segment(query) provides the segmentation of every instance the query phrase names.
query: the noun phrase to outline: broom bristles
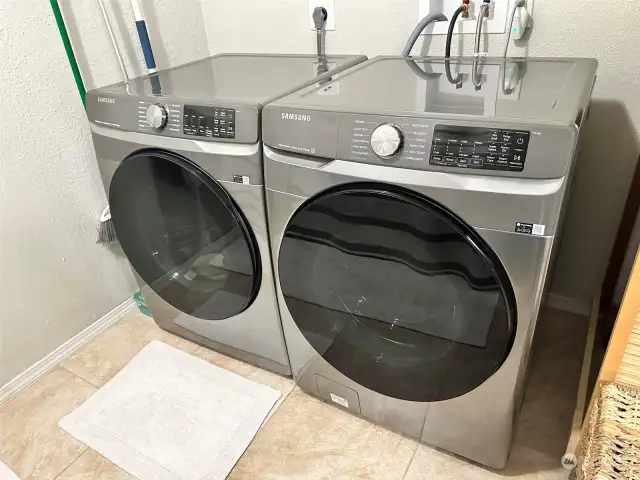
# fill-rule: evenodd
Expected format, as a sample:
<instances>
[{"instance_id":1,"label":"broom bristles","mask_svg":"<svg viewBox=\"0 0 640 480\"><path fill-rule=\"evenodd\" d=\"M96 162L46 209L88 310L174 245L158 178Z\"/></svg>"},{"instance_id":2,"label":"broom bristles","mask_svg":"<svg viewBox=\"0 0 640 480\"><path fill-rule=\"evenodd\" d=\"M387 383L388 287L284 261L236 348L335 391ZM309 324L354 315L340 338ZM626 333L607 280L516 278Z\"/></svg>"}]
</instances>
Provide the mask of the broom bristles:
<instances>
[{"instance_id":1,"label":"broom bristles","mask_svg":"<svg viewBox=\"0 0 640 480\"><path fill-rule=\"evenodd\" d=\"M98 238L97 243L102 244L113 244L118 242L116 234L114 225L112 219L108 219L108 220L101 222L98 231Z\"/></svg>"}]
</instances>

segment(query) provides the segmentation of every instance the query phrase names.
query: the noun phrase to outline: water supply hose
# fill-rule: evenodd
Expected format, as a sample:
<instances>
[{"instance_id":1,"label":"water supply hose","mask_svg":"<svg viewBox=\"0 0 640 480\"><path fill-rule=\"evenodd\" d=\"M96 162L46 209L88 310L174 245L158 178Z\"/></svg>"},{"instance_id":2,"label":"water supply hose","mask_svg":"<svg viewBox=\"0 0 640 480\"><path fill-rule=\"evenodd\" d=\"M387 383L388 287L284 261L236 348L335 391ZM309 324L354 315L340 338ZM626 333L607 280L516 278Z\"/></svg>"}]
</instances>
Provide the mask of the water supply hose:
<instances>
[{"instance_id":1,"label":"water supply hose","mask_svg":"<svg viewBox=\"0 0 640 480\"><path fill-rule=\"evenodd\" d=\"M75 81L79 93L84 107L86 108L86 91L79 68L71 43L64 21L59 5L57 0L49 0L56 20L57 25L66 53Z\"/></svg>"},{"instance_id":2,"label":"water supply hose","mask_svg":"<svg viewBox=\"0 0 640 480\"><path fill-rule=\"evenodd\" d=\"M439 12L435 12L427 15L419 22L411 33L408 39L402 52L402 55L406 57L410 56L412 49L423 30L430 24L435 21L448 21L447 17L443 14Z\"/></svg>"},{"instance_id":3,"label":"water supply hose","mask_svg":"<svg viewBox=\"0 0 640 480\"><path fill-rule=\"evenodd\" d=\"M472 82L476 90L481 89L481 79L478 73L478 61L477 59L480 54L480 47L483 21L485 17L488 17L490 0L483 0L483 4L481 5L477 20L475 37L474 48L474 58L472 68Z\"/></svg>"}]
</instances>

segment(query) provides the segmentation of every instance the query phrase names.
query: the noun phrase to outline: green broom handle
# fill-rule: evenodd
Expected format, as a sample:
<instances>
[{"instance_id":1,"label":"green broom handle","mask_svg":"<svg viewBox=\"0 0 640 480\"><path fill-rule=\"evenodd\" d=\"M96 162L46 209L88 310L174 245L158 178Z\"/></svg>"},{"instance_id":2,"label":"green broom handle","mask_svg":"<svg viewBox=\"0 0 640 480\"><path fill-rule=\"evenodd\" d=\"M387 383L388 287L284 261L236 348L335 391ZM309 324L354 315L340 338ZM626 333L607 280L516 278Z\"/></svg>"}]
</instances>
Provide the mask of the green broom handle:
<instances>
[{"instance_id":1,"label":"green broom handle","mask_svg":"<svg viewBox=\"0 0 640 480\"><path fill-rule=\"evenodd\" d=\"M56 20L57 26L65 48L66 54L72 70L76 84L78 90L83 104L86 108L86 90L81 75L73 50L68 34L60 8L57 0L50 0L51 5Z\"/></svg>"}]
</instances>

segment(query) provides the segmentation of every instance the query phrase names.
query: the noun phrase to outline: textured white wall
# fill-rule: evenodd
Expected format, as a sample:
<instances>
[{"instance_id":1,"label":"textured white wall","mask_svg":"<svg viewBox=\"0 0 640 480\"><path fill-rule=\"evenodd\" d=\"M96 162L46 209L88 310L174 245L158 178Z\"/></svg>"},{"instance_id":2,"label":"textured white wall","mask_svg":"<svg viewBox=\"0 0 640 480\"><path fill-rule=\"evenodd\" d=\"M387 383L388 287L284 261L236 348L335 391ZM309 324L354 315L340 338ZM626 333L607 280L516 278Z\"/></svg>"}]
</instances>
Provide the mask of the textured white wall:
<instances>
[{"instance_id":1,"label":"textured white wall","mask_svg":"<svg viewBox=\"0 0 640 480\"><path fill-rule=\"evenodd\" d=\"M640 58L635 27L640 24L640 9L633 7L625 0L602 2L536 0L533 17L534 27L529 38L510 48L510 54L536 56L580 56L597 58L600 63L592 110L585 132L586 139L574 182L564 234L551 287L553 293L568 298L571 302L588 309L590 297L602 279L625 199L631 174L638 158L640 122ZM308 28L308 2L304 0L201 0L210 52L314 52L315 36ZM364 53L370 56L399 53L418 18L418 0L336 0L336 30L327 33L327 52L332 53ZM443 55L445 36L428 36L425 44L418 42L413 54ZM488 35L489 54L501 55L504 44L504 35ZM469 54L473 48L473 35L465 35L461 44L454 43L453 52Z\"/></svg>"},{"instance_id":2,"label":"textured white wall","mask_svg":"<svg viewBox=\"0 0 640 480\"><path fill-rule=\"evenodd\" d=\"M128 266L121 253L96 244L96 224L106 200L99 174L87 122L55 23L49 2L38 0L2 0L0 6L0 230L0 386L69 339L130 296L137 288ZM208 54L199 3L195 1L168 1L142 3L148 11L154 5L156 14L148 16L159 67L176 65ZM95 0L60 0L88 87L103 85L119 79L117 65ZM105 0L126 28L119 35L131 71L141 73L142 69L128 0Z\"/></svg>"}]
</instances>

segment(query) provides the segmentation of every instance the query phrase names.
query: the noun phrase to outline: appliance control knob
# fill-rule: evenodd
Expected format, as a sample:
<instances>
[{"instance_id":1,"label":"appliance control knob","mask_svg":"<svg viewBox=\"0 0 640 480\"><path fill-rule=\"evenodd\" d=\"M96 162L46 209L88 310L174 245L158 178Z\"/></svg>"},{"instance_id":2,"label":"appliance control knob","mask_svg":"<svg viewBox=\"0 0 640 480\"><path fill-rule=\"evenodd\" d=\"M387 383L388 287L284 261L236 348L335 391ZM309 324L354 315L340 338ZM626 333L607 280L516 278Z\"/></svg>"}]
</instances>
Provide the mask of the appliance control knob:
<instances>
[{"instance_id":1,"label":"appliance control knob","mask_svg":"<svg viewBox=\"0 0 640 480\"><path fill-rule=\"evenodd\" d=\"M372 149L376 155L384 159L388 159L393 157L401 150L403 143L403 134L399 127L391 124L382 124L377 127L372 134L370 142Z\"/></svg>"},{"instance_id":2,"label":"appliance control knob","mask_svg":"<svg viewBox=\"0 0 640 480\"><path fill-rule=\"evenodd\" d=\"M152 104L147 108L146 113L146 119L149 125L155 130L162 130L166 126L168 119L168 114L166 109L163 105L159 104Z\"/></svg>"}]
</instances>

